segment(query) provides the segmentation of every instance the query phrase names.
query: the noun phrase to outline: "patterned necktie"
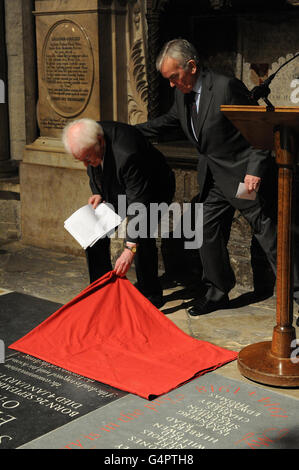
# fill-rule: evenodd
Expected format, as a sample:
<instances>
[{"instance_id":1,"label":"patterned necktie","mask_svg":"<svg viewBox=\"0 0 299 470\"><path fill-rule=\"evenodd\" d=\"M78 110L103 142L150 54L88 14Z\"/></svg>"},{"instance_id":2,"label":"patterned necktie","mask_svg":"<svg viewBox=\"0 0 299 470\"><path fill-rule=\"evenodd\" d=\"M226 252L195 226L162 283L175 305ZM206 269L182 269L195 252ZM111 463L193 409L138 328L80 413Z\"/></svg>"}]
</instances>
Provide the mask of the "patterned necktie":
<instances>
[{"instance_id":1,"label":"patterned necktie","mask_svg":"<svg viewBox=\"0 0 299 470\"><path fill-rule=\"evenodd\" d=\"M199 128L199 122L197 109L196 100L197 93L193 91L189 94L191 95L190 97L191 115L193 126L196 137L197 139Z\"/></svg>"}]
</instances>

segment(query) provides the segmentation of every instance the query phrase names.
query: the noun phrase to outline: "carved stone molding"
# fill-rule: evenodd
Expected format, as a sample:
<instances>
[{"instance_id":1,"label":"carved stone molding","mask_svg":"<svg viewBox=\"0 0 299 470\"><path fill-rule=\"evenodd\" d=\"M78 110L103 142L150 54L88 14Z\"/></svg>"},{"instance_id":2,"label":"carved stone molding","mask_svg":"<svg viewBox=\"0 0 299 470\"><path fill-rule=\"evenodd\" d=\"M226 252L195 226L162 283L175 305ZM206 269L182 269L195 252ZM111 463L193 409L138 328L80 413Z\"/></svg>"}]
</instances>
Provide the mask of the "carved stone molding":
<instances>
[{"instance_id":1,"label":"carved stone molding","mask_svg":"<svg viewBox=\"0 0 299 470\"><path fill-rule=\"evenodd\" d=\"M160 40L160 19L165 7L169 2L169 0L149 0L147 3L147 11L146 16L148 27L148 40L147 73L149 86L148 95L148 113L150 119L156 117L160 114L159 103L159 74L156 69L156 59L161 47Z\"/></svg>"},{"instance_id":2,"label":"carved stone molding","mask_svg":"<svg viewBox=\"0 0 299 470\"><path fill-rule=\"evenodd\" d=\"M143 0L131 0L128 7L128 23L129 35L128 80L128 116L130 125L146 121L147 117L148 89L146 67L146 45L147 41L146 36L146 30L144 4Z\"/></svg>"}]
</instances>

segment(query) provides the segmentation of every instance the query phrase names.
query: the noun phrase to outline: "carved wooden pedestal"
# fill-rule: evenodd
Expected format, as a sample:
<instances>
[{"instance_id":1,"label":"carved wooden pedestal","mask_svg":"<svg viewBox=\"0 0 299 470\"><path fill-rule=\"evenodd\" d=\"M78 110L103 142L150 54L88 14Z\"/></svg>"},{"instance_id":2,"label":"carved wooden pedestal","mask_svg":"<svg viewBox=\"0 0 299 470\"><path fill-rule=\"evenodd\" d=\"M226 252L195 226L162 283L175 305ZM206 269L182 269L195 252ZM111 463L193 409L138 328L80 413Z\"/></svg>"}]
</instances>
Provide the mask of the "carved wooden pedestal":
<instances>
[{"instance_id":1,"label":"carved wooden pedestal","mask_svg":"<svg viewBox=\"0 0 299 470\"><path fill-rule=\"evenodd\" d=\"M262 342L248 346L241 351L238 358L238 367L243 375L256 381L271 385L286 387L292 387L299 386L299 363L291 357L292 351L296 337L295 329L292 325L293 319L292 244L292 235L291 230L293 206L293 184L295 168L295 146L291 130L282 125L275 129L274 138L276 157L276 161L279 168L278 191L278 223L277 246L277 282L276 325L273 331L272 342Z\"/></svg>"},{"instance_id":2,"label":"carved wooden pedestal","mask_svg":"<svg viewBox=\"0 0 299 470\"><path fill-rule=\"evenodd\" d=\"M255 381L265 384L283 387L299 387L299 363L297 358L292 356L292 351L296 346L296 340L295 329L292 325L293 319L293 271L292 242L293 196L293 184L296 167L296 161L297 149L294 135L298 134L299 120L299 108L278 108L274 111L267 112L264 107L248 106L223 106L222 109L240 130L247 139L255 147L275 150L277 163L279 171L278 190L278 223L277 246L277 286L276 325L273 331L272 342L263 342L250 345L241 350L238 357L238 366L241 373L246 377Z\"/></svg>"}]
</instances>

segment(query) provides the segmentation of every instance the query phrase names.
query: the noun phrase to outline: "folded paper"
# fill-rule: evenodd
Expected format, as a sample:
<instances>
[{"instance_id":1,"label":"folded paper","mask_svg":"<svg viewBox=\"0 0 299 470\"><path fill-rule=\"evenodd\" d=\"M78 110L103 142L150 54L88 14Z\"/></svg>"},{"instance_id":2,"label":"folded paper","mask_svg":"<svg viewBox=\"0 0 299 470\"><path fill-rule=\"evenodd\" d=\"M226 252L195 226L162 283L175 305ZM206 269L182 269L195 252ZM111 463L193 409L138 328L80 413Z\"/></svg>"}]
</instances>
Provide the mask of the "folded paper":
<instances>
[{"instance_id":1,"label":"folded paper","mask_svg":"<svg viewBox=\"0 0 299 470\"><path fill-rule=\"evenodd\" d=\"M101 238L111 233L122 221L121 217L105 203L100 203L95 210L90 204L89 204L82 207L72 214L64 223L65 228L76 240L84 249L92 245Z\"/></svg>"},{"instance_id":2,"label":"folded paper","mask_svg":"<svg viewBox=\"0 0 299 470\"><path fill-rule=\"evenodd\" d=\"M251 192L249 192L245 184L245 183L240 182L238 188L237 192L235 197L239 199L255 200L258 189Z\"/></svg>"}]
</instances>

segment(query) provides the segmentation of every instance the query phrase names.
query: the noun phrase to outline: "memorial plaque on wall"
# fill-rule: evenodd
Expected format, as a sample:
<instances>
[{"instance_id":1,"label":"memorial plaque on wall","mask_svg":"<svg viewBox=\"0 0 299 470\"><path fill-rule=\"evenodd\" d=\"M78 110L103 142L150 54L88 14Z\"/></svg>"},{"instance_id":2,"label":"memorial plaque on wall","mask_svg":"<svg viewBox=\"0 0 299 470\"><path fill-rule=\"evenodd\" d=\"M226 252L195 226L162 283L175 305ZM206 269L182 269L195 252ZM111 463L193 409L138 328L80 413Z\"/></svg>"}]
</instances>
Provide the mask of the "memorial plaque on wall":
<instances>
[{"instance_id":1,"label":"memorial plaque on wall","mask_svg":"<svg viewBox=\"0 0 299 470\"><path fill-rule=\"evenodd\" d=\"M63 20L54 24L50 30L45 40L42 55L43 80L47 89L47 99L52 109L59 115L63 117L72 117L78 115L85 109L88 104L93 85L94 73L94 66L93 55L90 41L83 28L74 22L69 20ZM45 118L43 118L41 123L45 124Z\"/></svg>"},{"instance_id":2,"label":"memorial plaque on wall","mask_svg":"<svg viewBox=\"0 0 299 470\"><path fill-rule=\"evenodd\" d=\"M38 122L41 136L59 137L67 121L85 116L95 119L99 119L100 108L99 79L99 50L98 13L96 9L91 9L88 14L84 9L90 7L94 7L96 2L88 0L85 5L78 10L78 4L75 0L71 0L63 4L55 3L57 11L43 11L48 5L36 1L37 12L35 10L36 22L38 70L38 89L39 93L38 106ZM66 4L69 11L59 12L59 7L66 9Z\"/></svg>"}]
</instances>

